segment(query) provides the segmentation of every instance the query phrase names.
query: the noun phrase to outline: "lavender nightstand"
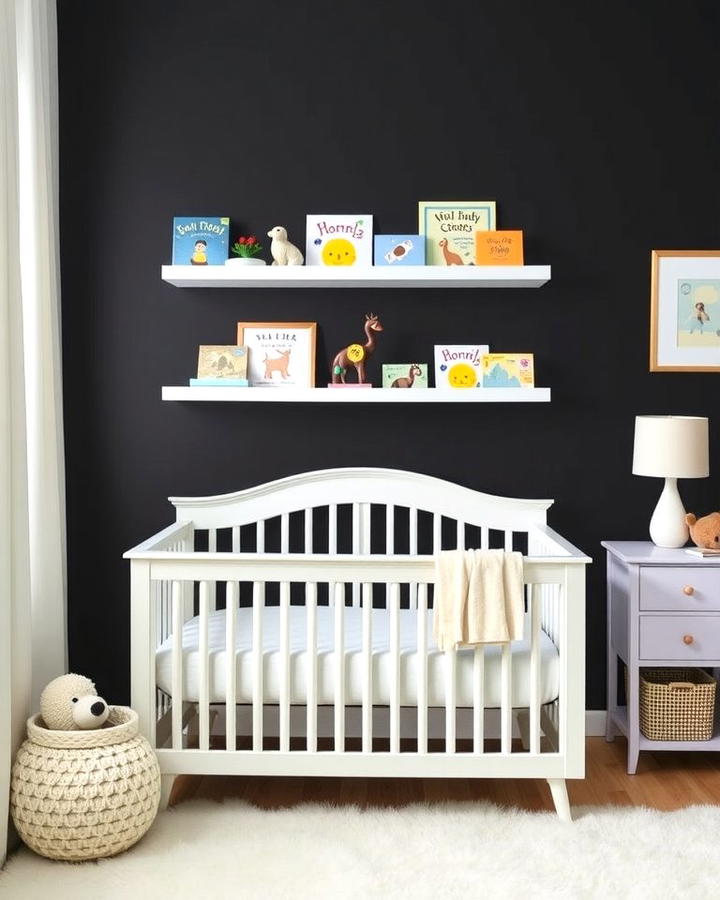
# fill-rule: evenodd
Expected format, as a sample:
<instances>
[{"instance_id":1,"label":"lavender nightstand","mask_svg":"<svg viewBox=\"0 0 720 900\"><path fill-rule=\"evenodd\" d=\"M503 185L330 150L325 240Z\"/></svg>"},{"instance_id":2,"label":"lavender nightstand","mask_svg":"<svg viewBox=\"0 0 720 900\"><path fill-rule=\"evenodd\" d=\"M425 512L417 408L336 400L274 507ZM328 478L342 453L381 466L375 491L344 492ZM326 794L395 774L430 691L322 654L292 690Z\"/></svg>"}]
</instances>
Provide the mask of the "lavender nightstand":
<instances>
[{"instance_id":1,"label":"lavender nightstand","mask_svg":"<svg viewBox=\"0 0 720 900\"><path fill-rule=\"evenodd\" d=\"M686 553L684 549L662 549L649 542L603 541L602 546L607 550L607 615L608 637L607 714L606 740L612 741L617 730L626 736L628 743L627 773L635 774L640 750L720 750L720 732L717 725L710 741L652 741L644 737L639 731L639 667L720 667L720 558L702 558ZM628 670L628 707L617 706L617 656L626 663Z\"/></svg>"}]
</instances>

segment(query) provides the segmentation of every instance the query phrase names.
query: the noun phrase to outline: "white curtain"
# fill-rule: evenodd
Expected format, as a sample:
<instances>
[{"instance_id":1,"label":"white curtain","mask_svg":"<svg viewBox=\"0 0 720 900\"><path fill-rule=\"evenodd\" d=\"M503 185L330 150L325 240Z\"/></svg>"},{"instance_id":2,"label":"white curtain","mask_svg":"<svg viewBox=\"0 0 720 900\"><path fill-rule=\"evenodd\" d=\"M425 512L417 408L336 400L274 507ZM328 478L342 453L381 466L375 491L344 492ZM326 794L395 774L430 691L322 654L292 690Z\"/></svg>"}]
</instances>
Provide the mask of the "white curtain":
<instances>
[{"instance_id":1,"label":"white curtain","mask_svg":"<svg viewBox=\"0 0 720 900\"><path fill-rule=\"evenodd\" d=\"M55 0L0 0L0 865L6 853L10 767L15 750L24 737L25 720L37 707L40 690L48 680L66 671L66 596L65 525L58 242L57 38Z\"/></svg>"}]
</instances>

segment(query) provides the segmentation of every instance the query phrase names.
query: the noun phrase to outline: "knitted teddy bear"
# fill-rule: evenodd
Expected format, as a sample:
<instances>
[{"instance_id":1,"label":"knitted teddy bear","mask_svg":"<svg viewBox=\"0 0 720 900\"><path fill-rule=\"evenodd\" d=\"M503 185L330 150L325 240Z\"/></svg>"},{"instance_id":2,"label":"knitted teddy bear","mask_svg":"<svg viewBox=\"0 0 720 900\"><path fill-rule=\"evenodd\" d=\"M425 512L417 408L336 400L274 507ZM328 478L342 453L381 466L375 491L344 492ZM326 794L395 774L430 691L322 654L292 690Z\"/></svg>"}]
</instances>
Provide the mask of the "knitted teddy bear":
<instances>
[{"instance_id":1,"label":"knitted teddy bear","mask_svg":"<svg viewBox=\"0 0 720 900\"><path fill-rule=\"evenodd\" d=\"M40 698L40 712L46 727L53 730L86 730L100 728L108 718L109 709L105 701L97 695L94 683L85 676L71 673L56 678L45 687Z\"/></svg>"},{"instance_id":2,"label":"knitted teddy bear","mask_svg":"<svg viewBox=\"0 0 720 900\"><path fill-rule=\"evenodd\" d=\"M689 527L691 540L699 547L706 549L720 549L720 512L713 512L699 519L692 513L686 515L685 520Z\"/></svg>"}]
</instances>

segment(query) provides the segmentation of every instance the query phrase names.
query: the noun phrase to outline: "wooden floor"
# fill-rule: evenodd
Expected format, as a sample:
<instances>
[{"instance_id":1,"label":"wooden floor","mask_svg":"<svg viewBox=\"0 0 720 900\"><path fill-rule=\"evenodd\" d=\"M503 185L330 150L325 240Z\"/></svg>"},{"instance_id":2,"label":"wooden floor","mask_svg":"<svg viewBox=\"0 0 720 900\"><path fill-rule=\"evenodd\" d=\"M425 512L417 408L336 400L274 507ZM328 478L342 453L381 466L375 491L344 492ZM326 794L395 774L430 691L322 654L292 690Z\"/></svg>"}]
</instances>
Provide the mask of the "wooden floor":
<instances>
[{"instance_id":1,"label":"wooden floor","mask_svg":"<svg viewBox=\"0 0 720 900\"><path fill-rule=\"evenodd\" d=\"M217 776L181 776L176 780L171 801L174 805L193 798L211 799L220 802L227 798L243 799L263 808L280 808L310 802L357 805L363 807L400 806L416 802L483 800L530 810L553 810L547 782L534 780L315 778ZM661 810L671 810L691 805L704 804L720 805L720 753L676 752L652 753L642 750L637 775L626 775L626 741L620 737L610 744L600 737L587 738L586 779L579 781L568 781L570 800L573 805L602 805L645 806Z\"/></svg>"}]
</instances>

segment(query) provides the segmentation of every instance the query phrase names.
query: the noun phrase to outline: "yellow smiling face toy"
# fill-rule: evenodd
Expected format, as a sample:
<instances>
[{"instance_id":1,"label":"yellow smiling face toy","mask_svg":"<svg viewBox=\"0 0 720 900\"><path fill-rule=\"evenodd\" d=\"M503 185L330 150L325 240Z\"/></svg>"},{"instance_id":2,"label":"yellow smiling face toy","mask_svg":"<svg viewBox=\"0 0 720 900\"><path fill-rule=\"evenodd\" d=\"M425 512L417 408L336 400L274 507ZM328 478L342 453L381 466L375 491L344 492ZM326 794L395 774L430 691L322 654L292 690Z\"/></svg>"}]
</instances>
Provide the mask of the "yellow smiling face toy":
<instances>
[{"instance_id":1,"label":"yellow smiling face toy","mask_svg":"<svg viewBox=\"0 0 720 900\"><path fill-rule=\"evenodd\" d=\"M324 264L330 266L343 265L347 266L355 264L356 259L356 253L355 246L348 240L341 238L333 238L326 243L322 250L322 259Z\"/></svg>"}]
</instances>

